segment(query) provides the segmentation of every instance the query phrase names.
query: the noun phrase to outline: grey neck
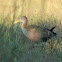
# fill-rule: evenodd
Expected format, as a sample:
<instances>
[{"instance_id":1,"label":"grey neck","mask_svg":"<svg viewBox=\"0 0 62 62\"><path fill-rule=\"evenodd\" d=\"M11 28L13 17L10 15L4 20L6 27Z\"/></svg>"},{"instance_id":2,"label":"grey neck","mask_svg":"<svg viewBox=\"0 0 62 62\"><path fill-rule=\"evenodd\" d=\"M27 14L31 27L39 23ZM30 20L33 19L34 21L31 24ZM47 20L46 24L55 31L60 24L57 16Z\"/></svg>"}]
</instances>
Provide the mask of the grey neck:
<instances>
[{"instance_id":1,"label":"grey neck","mask_svg":"<svg viewBox=\"0 0 62 62\"><path fill-rule=\"evenodd\" d=\"M21 28L23 33L27 38L29 33L27 29L23 27L24 23L23 22Z\"/></svg>"}]
</instances>

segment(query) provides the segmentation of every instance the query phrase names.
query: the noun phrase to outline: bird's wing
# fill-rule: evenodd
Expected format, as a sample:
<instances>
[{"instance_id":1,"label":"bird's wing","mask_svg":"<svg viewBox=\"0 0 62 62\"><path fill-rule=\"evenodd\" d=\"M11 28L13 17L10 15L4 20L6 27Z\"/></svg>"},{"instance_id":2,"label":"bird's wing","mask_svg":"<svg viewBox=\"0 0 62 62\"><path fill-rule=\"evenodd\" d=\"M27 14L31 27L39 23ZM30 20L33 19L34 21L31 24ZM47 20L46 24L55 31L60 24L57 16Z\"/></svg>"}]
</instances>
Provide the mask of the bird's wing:
<instances>
[{"instance_id":1,"label":"bird's wing","mask_svg":"<svg viewBox=\"0 0 62 62\"><path fill-rule=\"evenodd\" d=\"M29 31L40 32L41 28L39 27L41 26L31 25L29 26L28 27Z\"/></svg>"},{"instance_id":2,"label":"bird's wing","mask_svg":"<svg viewBox=\"0 0 62 62\"><path fill-rule=\"evenodd\" d=\"M40 33L41 37L51 37L52 36L52 32L50 31L46 28L41 27L36 25L32 25L28 26L29 31L31 31L35 33L38 32L36 33Z\"/></svg>"}]
</instances>

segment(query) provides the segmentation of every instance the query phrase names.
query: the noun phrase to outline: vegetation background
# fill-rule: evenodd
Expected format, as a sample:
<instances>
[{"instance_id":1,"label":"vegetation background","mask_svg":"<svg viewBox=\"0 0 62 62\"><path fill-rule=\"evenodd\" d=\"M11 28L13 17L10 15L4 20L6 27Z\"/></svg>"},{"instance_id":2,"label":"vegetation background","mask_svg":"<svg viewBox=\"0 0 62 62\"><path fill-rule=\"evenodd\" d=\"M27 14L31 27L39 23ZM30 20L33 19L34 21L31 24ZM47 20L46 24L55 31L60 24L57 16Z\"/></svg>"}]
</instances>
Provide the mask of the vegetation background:
<instances>
[{"instance_id":1,"label":"vegetation background","mask_svg":"<svg viewBox=\"0 0 62 62\"><path fill-rule=\"evenodd\" d=\"M62 0L8 0L10 1L6 0L0 0L0 62L49 62L47 61L52 62L62 62ZM19 24L14 24L14 21L18 20L21 16L27 16L28 20L28 25L33 24L38 25L49 28L49 29L53 27L54 26L56 26L56 29L54 31L58 34L57 36L50 39L45 43L43 42L41 42L38 44L35 43L30 41L30 40L25 37L21 30L21 24L17 23ZM36 46L35 48L31 48L31 46Z\"/></svg>"}]
</instances>

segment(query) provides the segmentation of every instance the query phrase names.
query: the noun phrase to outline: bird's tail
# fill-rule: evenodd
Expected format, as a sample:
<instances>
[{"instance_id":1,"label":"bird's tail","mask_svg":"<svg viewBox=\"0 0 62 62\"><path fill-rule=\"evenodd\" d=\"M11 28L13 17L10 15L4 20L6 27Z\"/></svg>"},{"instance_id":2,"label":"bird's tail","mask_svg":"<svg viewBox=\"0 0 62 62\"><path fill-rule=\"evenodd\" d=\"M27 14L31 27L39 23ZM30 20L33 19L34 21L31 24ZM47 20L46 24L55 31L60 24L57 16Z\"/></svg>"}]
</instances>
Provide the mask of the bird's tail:
<instances>
[{"instance_id":1,"label":"bird's tail","mask_svg":"<svg viewBox=\"0 0 62 62\"><path fill-rule=\"evenodd\" d=\"M54 30L56 26L54 27L53 27L48 31L51 31L54 35L58 35L54 32L52 31Z\"/></svg>"},{"instance_id":2,"label":"bird's tail","mask_svg":"<svg viewBox=\"0 0 62 62\"><path fill-rule=\"evenodd\" d=\"M55 35L58 35L54 32L52 31L54 30L56 26L54 27L50 28L52 29L46 29L52 32L54 36Z\"/></svg>"},{"instance_id":3,"label":"bird's tail","mask_svg":"<svg viewBox=\"0 0 62 62\"><path fill-rule=\"evenodd\" d=\"M56 29L54 28L57 26L53 27L49 30L52 31L54 30L52 29Z\"/></svg>"}]
</instances>

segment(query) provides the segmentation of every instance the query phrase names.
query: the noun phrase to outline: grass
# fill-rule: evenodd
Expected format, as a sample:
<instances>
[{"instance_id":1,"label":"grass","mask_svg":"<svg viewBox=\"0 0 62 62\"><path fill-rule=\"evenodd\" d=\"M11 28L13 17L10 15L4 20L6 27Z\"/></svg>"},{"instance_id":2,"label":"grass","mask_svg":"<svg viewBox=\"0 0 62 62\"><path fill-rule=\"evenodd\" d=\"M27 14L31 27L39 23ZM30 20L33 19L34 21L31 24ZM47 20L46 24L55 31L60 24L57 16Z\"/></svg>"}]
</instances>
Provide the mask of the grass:
<instances>
[{"instance_id":1,"label":"grass","mask_svg":"<svg viewBox=\"0 0 62 62\"><path fill-rule=\"evenodd\" d=\"M57 29L53 31L57 32L58 36L56 37L54 37L46 42L46 43L41 42L38 44L35 43L30 41L29 39L25 37L21 30L20 25L21 24L15 24L17 25L12 24L12 21L11 23L8 27L7 21L8 20L9 23L8 16L8 18L6 19L2 19L6 22L1 22L0 27L0 62L49 62L47 61L52 62L61 62L62 60L62 33L61 35L62 29L58 28L59 26L59 25L55 28ZM57 23L57 19L53 18L48 19L51 20L47 23L44 19L44 21L40 21L42 22L37 24L38 26L38 24L41 25L42 24L43 27L47 27L50 28L56 25ZM30 48L33 46L38 46L34 48ZM52 45L52 50L51 48ZM36 20L35 18L34 20ZM54 21L51 21L52 20Z\"/></svg>"},{"instance_id":2,"label":"grass","mask_svg":"<svg viewBox=\"0 0 62 62\"><path fill-rule=\"evenodd\" d=\"M0 62L49 62L47 61L52 62L62 62L62 20L61 18L62 14L61 9L62 11L62 4L61 4L62 2L59 0L53 1L51 0L44 2L40 0L39 1L37 0L32 0L34 1L31 0L31 2L28 0L23 1L19 0L21 1L18 0L16 3L16 0L12 1L12 0L9 1L11 2L8 2L8 4L1 1L0 4L1 2L0 8L1 6L0 13L1 11L0 18ZM26 38L21 30L21 24L17 23L19 24L13 24L14 21L18 19L22 16L24 15L25 17L25 14L28 18L28 25L34 24L35 25L39 25L45 28L45 27L50 29L54 26L56 26L56 29L55 27L54 32L58 33L57 34L57 37L53 37L46 42L47 43L41 42L38 43L40 44L37 44L33 42L32 42L27 38ZM45 7L43 7L43 4L41 6L41 3L46 3L45 4L44 6L47 6ZM34 46L35 46L35 48L31 48ZM4 1L6 2L8 0ZM35 1L35 5L34 3ZM51 3L52 1L52 5Z\"/></svg>"},{"instance_id":3,"label":"grass","mask_svg":"<svg viewBox=\"0 0 62 62\"><path fill-rule=\"evenodd\" d=\"M22 15L24 15L28 16L29 14L29 18L31 16L38 16L36 15L41 16L42 14L42 17L44 13L44 17L52 15L57 18L58 18L58 19L62 17L62 1L60 0L54 0L56 1L52 0L54 1L50 0L49 1L47 0L43 0L45 1L41 0L37 1L39 0L29 0L31 1L27 0L23 1L25 0L17 0L19 1L14 0L15 1L12 0L8 0L10 1L5 0L4 2L1 0L0 1L0 13L6 15L10 12L13 14L13 10L14 12L13 8L14 2L16 1L16 2L17 16L21 14L20 13L24 12L23 13ZM52 5L51 3L52 1ZM23 8L23 11L22 10ZM11 14L11 16L12 16L12 15Z\"/></svg>"}]
</instances>

